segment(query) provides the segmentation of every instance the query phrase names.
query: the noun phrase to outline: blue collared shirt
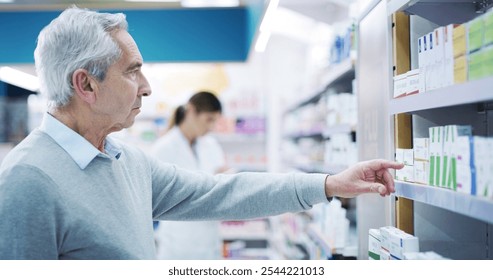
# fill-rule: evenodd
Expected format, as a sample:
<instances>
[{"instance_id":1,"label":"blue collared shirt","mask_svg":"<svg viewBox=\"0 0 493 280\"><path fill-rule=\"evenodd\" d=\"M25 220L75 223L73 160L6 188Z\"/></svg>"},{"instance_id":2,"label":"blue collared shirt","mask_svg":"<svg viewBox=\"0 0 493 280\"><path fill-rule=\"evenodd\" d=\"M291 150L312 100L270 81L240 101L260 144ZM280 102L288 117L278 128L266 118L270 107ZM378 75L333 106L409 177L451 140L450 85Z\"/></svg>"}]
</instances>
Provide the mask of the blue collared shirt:
<instances>
[{"instance_id":1,"label":"blue collared shirt","mask_svg":"<svg viewBox=\"0 0 493 280\"><path fill-rule=\"evenodd\" d=\"M114 158L119 159L122 150L120 146L109 137L105 138L105 144L104 148L106 153L101 152L81 135L74 131L58 120L49 113L45 113L40 128L40 130L44 132L54 139L54 141L64 149L78 165L81 169L85 169L94 158L98 156L109 158Z\"/></svg>"}]
</instances>

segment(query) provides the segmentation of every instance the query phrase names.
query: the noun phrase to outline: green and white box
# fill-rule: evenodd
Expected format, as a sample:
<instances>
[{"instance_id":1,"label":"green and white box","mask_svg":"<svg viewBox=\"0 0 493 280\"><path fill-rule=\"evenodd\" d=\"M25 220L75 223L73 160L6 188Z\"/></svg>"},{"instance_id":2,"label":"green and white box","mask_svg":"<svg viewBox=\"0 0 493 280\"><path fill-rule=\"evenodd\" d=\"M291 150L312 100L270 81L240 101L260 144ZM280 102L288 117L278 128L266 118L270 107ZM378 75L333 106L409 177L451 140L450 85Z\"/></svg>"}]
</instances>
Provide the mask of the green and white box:
<instances>
[{"instance_id":1,"label":"green and white box","mask_svg":"<svg viewBox=\"0 0 493 280\"><path fill-rule=\"evenodd\" d=\"M429 185L434 186L439 186L441 177L440 178L442 167L441 168L443 151L444 126L438 126L436 127L430 127L429 129L430 147L429 145L430 163Z\"/></svg>"},{"instance_id":2,"label":"green and white box","mask_svg":"<svg viewBox=\"0 0 493 280\"><path fill-rule=\"evenodd\" d=\"M440 185L441 186L455 191L457 188L457 176L456 172L457 168L457 151L456 142L459 136L472 136L472 127L468 125L448 125L444 127L444 137L443 152L442 171Z\"/></svg>"},{"instance_id":3,"label":"green and white box","mask_svg":"<svg viewBox=\"0 0 493 280\"><path fill-rule=\"evenodd\" d=\"M471 136L459 136L455 142L456 162L456 180L457 186L456 191L458 192L473 195L473 187L474 183L473 178L475 179L475 171L473 161L473 156L471 153L471 146L473 140Z\"/></svg>"},{"instance_id":4,"label":"green and white box","mask_svg":"<svg viewBox=\"0 0 493 280\"><path fill-rule=\"evenodd\" d=\"M380 260L381 238L380 230L376 229L369 229L369 239L368 250L369 260Z\"/></svg>"}]
</instances>

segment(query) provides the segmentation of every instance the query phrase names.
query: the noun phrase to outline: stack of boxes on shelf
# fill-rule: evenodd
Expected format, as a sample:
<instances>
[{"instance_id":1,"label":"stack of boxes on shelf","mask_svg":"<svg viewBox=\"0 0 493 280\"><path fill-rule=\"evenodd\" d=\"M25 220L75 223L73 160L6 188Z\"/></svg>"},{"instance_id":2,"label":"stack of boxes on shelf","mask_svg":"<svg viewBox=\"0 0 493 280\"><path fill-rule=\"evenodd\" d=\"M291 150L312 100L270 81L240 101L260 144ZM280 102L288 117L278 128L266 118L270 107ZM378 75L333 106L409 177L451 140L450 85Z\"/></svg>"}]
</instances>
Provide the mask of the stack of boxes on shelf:
<instances>
[{"instance_id":1,"label":"stack of boxes on shelf","mask_svg":"<svg viewBox=\"0 0 493 280\"><path fill-rule=\"evenodd\" d=\"M350 221L347 219L346 214L347 210L342 207L341 201L337 199L333 199L331 203L324 205L325 209L323 210L321 218L318 222L323 234L329 238L332 242L334 248L344 248L346 244L347 237L349 232Z\"/></svg>"},{"instance_id":2,"label":"stack of boxes on shelf","mask_svg":"<svg viewBox=\"0 0 493 280\"><path fill-rule=\"evenodd\" d=\"M419 252L419 242L418 238L392 226L386 226L379 229L369 229L369 260L400 260L405 259L405 254L412 252Z\"/></svg>"},{"instance_id":3,"label":"stack of boxes on shelf","mask_svg":"<svg viewBox=\"0 0 493 280\"><path fill-rule=\"evenodd\" d=\"M472 126L456 125L429 127L429 138L413 138L414 149L396 149L396 161L406 164L403 169L396 171L396 179L404 181L419 183L444 188L463 193L493 199L493 138L472 135Z\"/></svg>"},{"instance_id":4,"label":"stack of boxes on shelf","mask_svg":"<svg viewBox=\"0 0 493 280\"><path fill-rule=\"evenodd\" d=\"M335 36L333 45L331 46L330 53L330 60L329 60L331 64L337 64L351 57L355 51L356 41L355 33L356 26L353 22L353 24L344 30L344 32Z\"/></svg>"},{"instance_id":5,"label":"stack of boxes on shelf","mask_svg":"<svg viewBox=\"0 0 493 280\"><path fill-rule=\"evenodd\" d=\"M324 117L326 113L325 103L321 97L319 100L294 109L288 112L284 118L283 129L287 141L283 141L282 145L283 155L283 161L289 165L307 172L319 171L323 171L323 162L324 148L321 143L322 139L322 135L324 128Z\"/></svg>"},{"instance_id":6,"label":"stack of boxes on shelf","mask_svg":"<svg viewBox=\"0 0 493 280\"><path fill-rule=\"evenodd\" d=\"M327 112L325 120L327 129L328 131L332 131L325 142L325 149L324 164L329 166L335 163L339 164L341 166L349 166L357 162L357 146L352 134L348 133L356 127L357 119L357 103L356 94L350 93L343 93L329 92L326 101ZM341 131L337 131L339 127Z\"/></svg>"},{"instance_id":7,"label":"stack of boxes on shelf","mask_svg":"<svg viewBox=\"0 0 493 280\"><path fill-rule=\"evenodd\" d=\"M413 148L411 153L413 154L413 176L414 182L424 184L428 184L429 172L430 157L429 150L429 138L413 138Z\"/></svg>"},{"instance_id":8,"label":"stack of boxes on shelf","mask_svg":"<svg viewBox=\"0 0 493 280\"><path fill-rule=\"evenodd\" d=\"M468 80L474 80L493 75L493 12L491 11L467 23L468 39L468 51L469 55L468 66Z\"/></svg>"},{"instance_id":9,"label":"stack of boxes on shelf","mask_svg":"<svg viewBox=\"0 0 493 280\"><path fill-rule=\"evenodd\" d=\"M311 243L316 246L307 246L307 248L310 253L310 258L315 259L321 258L326 259L331 257L333 251L344 249L347 246L350 225L350 221L346 218L346 209L343 208L341 201L335 198L330 204L320 204L315 206L310 212L313 217L313 219L307 228L307 232Z\"/></svg>"},{"instance_id":10,"label":"stack of boxes on shelf","mask_svg":"<svg viewBox=\"0 0 493 280\"><path fill-rule=\"evenodd\" d=\"M476 80L493 75L493 10L489 10L488 12L468 22L461 24L451 24L437 28L433 31L418 38L418 59L419 69L415 69L403 74L394 77L394 98L428 91L472 80Z\"/></svg>"},{"instance_id":11,"label":"stack of boxes on shelf","mask_svg":"<svg viewBox=\"0 0 493 280\"><path fill-rule=\"evenodd\" d=\"M332 127L343 124L348 125L355 126L357 122L357 99L355 94L349 92L344 92L338 93L333 91L327 93L326 104L326 112L325 117L326 127Z\"/></svg>"},{"instance_id":12,"label":"stack of boxes on shelf","mask_svg":"<svg viewBox=\"0 0 493 280\"><path fill-rule=\"evenodd\" d=\"M414 157L413 149L402 149L398 148L397 150L396 148L396 161L400 163L404 163L404 168L400 169L401 170L396 170L396 179L399 180L410 182L414 182L414 160L413 155Z\"/></svg>"},{"instance_id":13,"label":"stack of boxes on shelf","mask_svg":"<svg viewBox=\"0 0 493 280\"><path fill-rule=\"evenodd\" d=\"M445 259L437 253L431 251L425 252L419 252L419 238L392 226L386 226L378 229L369 229L369 243L368 250L369 260L404 260L427 259Z\"/></svg>"}]
</instances>

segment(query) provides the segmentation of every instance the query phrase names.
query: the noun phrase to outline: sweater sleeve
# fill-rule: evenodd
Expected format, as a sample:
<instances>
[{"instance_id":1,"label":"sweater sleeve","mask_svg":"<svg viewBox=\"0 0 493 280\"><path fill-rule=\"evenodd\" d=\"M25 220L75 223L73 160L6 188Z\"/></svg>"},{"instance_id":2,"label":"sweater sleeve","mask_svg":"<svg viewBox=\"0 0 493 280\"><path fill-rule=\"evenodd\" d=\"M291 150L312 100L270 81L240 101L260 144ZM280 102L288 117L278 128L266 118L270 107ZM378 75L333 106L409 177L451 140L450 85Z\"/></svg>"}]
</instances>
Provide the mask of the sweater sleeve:
<instances>
[{"instance_id":1,"label":"sweater sleeve","mask_svg":"<svg viewBox=\"0 0 493 280\"><path fill-rule=\"evenodd\" d=\"M0 259L58 259L58 240L60 240L59 228L57 228L61 223L61 216L63 212L60 208L60 202L53 190L54 186L53 182L37 169L29 166L20 165L5 171L0 178L0 216L2 220L0 223Z\"/></svg>"},{"instance_id":2,"label":"sweater sleeve","mask_svg":"<svg viewBox=\"0 0 493 280\"><path fill-rule=\"evenodd\" d=\"M314 204L326 201L324 186L326 175L322 174L281 174L246 172L230 175L223 174L212 176L204 173L188 171L175 166L157 162L157 160L151 163L153 187L153 214L155 219L172 220L227 220L257 218L289 212L297 212L310 209Z\"/></svg>"}]
</instances>

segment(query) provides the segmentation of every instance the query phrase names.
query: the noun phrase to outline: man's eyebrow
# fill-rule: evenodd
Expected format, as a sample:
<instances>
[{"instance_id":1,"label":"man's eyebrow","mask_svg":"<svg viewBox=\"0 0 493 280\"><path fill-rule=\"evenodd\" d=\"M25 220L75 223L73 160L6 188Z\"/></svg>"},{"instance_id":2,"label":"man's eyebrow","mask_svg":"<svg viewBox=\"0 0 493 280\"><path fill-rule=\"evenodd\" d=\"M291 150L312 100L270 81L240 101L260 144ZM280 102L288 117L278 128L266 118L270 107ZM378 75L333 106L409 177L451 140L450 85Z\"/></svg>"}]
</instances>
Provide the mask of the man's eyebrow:
<instances>
[{"instance_id":1,"label":"man's eyebrow","mask_svg":"<svg viewBox=\"0 0 493 280\"><path fill-rule=\"evenodd\" d=\"M126 71L129 71L142 67L143 63L141 62L136 62L131 64L127 67Z\"/></svg>"}]
</instances>

